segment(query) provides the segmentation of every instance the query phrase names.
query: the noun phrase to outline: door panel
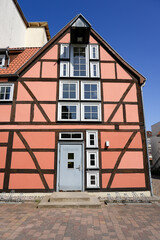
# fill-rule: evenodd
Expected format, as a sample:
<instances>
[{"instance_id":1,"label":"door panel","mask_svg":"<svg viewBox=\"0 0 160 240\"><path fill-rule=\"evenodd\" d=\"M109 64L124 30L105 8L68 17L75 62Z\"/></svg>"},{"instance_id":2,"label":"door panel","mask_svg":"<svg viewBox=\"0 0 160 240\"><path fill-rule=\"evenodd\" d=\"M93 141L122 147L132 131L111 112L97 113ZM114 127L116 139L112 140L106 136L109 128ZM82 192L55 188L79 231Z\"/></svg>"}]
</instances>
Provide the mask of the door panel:
<instances>
[{"instance_id":1,"label":"door panel","mask_svg":"<svg viewBox=\"0 0 160 240\"><path fill-rule=\"evenodd\" d=\"M59 190L64 190L62 191L69 190L82 190L82 145L80 144L75 144L71 145L67 144L61 144L60 146L60 150L59 169L60 172L59 177Z\"/></svg>"}]
</instances>

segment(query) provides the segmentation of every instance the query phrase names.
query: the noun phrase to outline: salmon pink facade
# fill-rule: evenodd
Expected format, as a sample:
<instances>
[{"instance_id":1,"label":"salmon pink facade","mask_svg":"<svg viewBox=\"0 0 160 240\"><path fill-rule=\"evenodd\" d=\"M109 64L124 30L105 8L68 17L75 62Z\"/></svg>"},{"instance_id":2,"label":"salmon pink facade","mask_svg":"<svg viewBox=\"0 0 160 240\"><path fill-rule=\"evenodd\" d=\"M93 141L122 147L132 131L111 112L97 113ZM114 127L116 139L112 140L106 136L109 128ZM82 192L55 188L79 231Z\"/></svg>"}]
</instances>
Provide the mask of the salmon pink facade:
<instances>
[{"instance_id":1,"label":"salmon pink facade","mask_svg":"<svg viewBox=\"0 0 160 240\"><path fill-rule=\"evenodd\" d=\"M0 192L7 192L14 190L18 192L42 192L65 191L150 191L150 184L144 122L141 87L146 79L127 63L94 31L89 23L82 15L78 15L43 47L34 51L30 49L33 53L16 69L16 58L21 59L25 49L9 64L14 68L10 66L5 69L0 69ZM8 71L11 67L12 72Z\"/></svg>"}]
</instances>

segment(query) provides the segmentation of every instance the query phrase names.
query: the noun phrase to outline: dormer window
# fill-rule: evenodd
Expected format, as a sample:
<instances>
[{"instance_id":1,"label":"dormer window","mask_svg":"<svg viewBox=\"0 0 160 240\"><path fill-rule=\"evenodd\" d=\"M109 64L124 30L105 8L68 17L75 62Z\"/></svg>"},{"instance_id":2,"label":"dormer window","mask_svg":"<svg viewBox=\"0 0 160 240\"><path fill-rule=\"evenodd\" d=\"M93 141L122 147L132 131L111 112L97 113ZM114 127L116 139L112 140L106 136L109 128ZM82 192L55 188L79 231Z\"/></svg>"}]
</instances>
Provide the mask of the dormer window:
<instances>
[{"instance_id":1,"label":"dormer window","mask_svg":"<svg viewBox=\"0 0 160 240\"><path fill-rule=\"evenodd\" d=\"M0 55L0 67L4 67L5 65L5 55Z\"/></svg>"}]
</instances>

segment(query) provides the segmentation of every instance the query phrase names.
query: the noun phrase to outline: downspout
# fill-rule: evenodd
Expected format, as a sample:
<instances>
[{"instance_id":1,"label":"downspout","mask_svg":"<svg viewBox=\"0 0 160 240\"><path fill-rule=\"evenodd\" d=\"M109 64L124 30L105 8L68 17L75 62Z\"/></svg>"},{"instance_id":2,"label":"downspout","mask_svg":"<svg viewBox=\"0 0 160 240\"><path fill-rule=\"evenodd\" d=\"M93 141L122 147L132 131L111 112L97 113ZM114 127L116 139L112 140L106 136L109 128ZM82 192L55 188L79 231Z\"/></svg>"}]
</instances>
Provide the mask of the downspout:
<instances>
[{"instance_id":1,"label":"downspout","mask_svg":"<svg viewBox=\"0 0 160 240\"><path fill-rule=\"evenodd\" d=\"M146 148L147 152L147 158L149 170L149 176L151 191L151 196L153 196L152 180L151 175L151 169L149 159L148 146L147 141L146 126L145 121L144 108L143 93L143 89L142 88L144 87L145 83L145 81L141 86L141 91L142 101L143 113L144 119L144 123L145 137L146 146L147 150Z\"/></svg>"}]
</instances>

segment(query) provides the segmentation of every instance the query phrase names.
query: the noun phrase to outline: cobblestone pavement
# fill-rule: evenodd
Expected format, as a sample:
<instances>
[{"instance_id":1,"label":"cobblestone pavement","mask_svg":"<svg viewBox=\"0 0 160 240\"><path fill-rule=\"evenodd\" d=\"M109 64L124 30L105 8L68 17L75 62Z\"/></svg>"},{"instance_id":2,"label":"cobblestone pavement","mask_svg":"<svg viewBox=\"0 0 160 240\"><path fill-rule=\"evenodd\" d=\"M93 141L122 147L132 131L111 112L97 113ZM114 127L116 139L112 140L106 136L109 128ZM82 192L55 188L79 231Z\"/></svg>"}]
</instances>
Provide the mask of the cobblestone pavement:
<instances>
[{"instance_id":1,"label":"cobblestone pavement","mask_svg":"<svg viewBox=\"0 0 160 240\"><path fill-rule=\"evenodd\" d=\"M160 240L160 204L136 205L112 205L104 206L100 209L37 209L35 203L24 203L22 204L0 204L0 240L6 239L27 240L37 240L41 239L56 240L107 240L111 239L130 240Z\"/></svg>"}]
</instances>

